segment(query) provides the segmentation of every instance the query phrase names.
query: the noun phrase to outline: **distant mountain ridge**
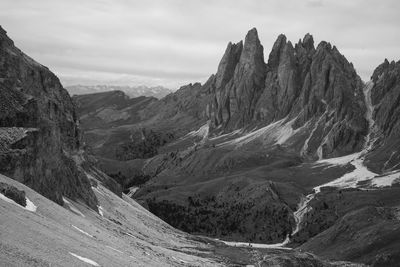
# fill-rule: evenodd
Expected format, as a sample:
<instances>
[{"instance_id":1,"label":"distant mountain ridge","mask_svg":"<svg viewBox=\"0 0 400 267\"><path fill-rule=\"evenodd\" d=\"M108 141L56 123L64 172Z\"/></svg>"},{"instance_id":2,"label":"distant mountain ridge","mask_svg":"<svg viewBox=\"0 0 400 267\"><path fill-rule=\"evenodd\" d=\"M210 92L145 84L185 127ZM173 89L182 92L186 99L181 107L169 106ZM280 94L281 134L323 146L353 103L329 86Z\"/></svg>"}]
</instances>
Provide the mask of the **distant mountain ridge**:
<instances>
[{"instance_id":1,"label":"distant mountain ridge","mask_svg":"<svg viewBox=\"0 0 400 267\"><path fill-rule=\"evenodd\" d=\"M137 86L128 86L106 85L72 85L70 86L66 86L67 91L72 95L79 95L97 93L101 92L114 91L122 91L127 94L131 98L139 97L141 96L154 97L160 99L173 92L172 90L162 86L147 86L143 85Z\"/></svg>"}]
</instances>

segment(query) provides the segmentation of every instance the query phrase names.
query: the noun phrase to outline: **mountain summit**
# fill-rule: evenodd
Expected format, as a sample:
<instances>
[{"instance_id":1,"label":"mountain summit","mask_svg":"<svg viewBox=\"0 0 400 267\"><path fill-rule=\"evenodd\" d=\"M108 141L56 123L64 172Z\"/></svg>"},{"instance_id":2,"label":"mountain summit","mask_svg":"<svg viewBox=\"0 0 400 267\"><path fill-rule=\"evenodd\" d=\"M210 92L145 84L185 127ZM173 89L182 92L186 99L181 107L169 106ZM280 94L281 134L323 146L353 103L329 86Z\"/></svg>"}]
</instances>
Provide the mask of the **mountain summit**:
<instances>
[{"instance_id":1,"label":"mountain summit","mask_svg":"<svg viewBox=\"0 0 400 267\"><path fill-rule=\"evenodd\" d=\"M315 50L313 36L308 34L293 47L292 43L283 35L278 36L269 55L267 65L264 61L263 47L260 43L256 29L252 29L247 33L244 44L240 42L236 44L229 43L224 55L221 60L216 74L208 84L211 88L211 108L210 113L211 125L215 133L226 132L257 124L267 124L281 120L292 121L295 129L306 125L315 131L315 135L311 136L309 140L310 145L303 154L313 157L329 157L347 154L361 148L368 126L364 116L366 110L363 93L363 84L353 67L337 49L326 42L321 42Z\"/></svg>"},{"instance_id":2,"label":"mountain summit","mask_svg":"<svg viewBox=\"0 0 400 267\"><path fill-rule=\"evenodd\" d=\"M214 100L212 104L212 120L215 126L224 125L222 126L231 129L242 127L253 117L253 108L256 103L256 97L260 95L263 85L265 77L265 67L263 52L263 47L260 43L256 29L254 28L247 33L245 40L244 45L240 42L234 45L229 43L224 55L218 67L214 83L211 85L214 96Z\"/></svg>"}]
</instances>

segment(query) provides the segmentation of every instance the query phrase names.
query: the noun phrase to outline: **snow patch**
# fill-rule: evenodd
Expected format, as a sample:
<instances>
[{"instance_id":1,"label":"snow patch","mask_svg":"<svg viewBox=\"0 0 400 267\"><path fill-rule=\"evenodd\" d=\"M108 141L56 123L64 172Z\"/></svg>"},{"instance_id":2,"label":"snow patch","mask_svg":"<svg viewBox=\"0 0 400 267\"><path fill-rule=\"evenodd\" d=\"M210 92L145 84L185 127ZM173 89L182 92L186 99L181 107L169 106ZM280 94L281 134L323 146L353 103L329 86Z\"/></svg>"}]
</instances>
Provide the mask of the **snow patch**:
<instances>
[{"instance_id":1,"label":"snow patch","mask_svg":"<svg viewBox=\"0 0 400 267\"><path fill-rule=\"evenodd\" d=\"M388 164L389 164L393 157L398 151L393 151L390 156L388 160L384 163L383 168L383 170L386 170Z\"/></svg>"},{"instance_id":2,"label":"snow patch","mask_svg":"<svg viewBox=\"0 0 400 267\"><path fill-rule=\"evenodd\" d=\"M93 266L100 266L99 264L92 260L78 255L71 252L68 253L75 257L84 262L89 264Z\"/></svg>"},{"instance_id":3,"label":"snow patch","mask_svg":"<svg viewBox=\"0 0 400 267\"><path fill-rule=\"evenodd\" d=\"M241 146L250 142L257 139L262 139L263 143L265 144L269 143L273 143L273 141L276 141L270 136L275 133L273 132L277 133L277 131L282 124L284 120L283 118L282 120L272 123L266 126L255 131L253 131L243 136L227 142L224 144L230 144L238 146Z\"/></svg>"},{"instance_id":4,"label":"snow patch","mask_svg":"<svg viewBox=\"0 0 400 267\"><path fill-rule=\"evenodd\" d=\"M17 203L13 200L9 198L2 194L0 194L0 199L1 199L9 203L14 204L15 204L22 207L22 206Z\"/></svg>"},{"instance_id":5,"label":"snow patch","mask_svg":"<svg viewBox=\"0 0 400 267\"><path fill-rule=\"evenodd\" d=\"M98 193L103 196L105 195L96 187L92 187L92 190L96 191Z\"/></svg>"},{"instance_id":6,"label":"snow patch","mask_svg":"<svg viewBox=\"0 0 400 267\"><path fill-rule=\"evenodd\" d=\"M1 199L7 202L18 206L24 209L32 212L36 212L37 208L37 206L31 201L27 198L26 199L26 206L24 207L17 203L13 200L0 193L0 199Z\"/></svg>"},{"instance_id":7,"label":"snow patch","mask_svg":"<svg viewBox=\"0 0 400 267\"><path fill-rule=\"evenodd\" d=\"M317 193L320 192L320 188L325 186L329 186L341 188L356 188L359 182L362 181L369 180L375 177L377 174L374 173L368 170L368 169L363 163L364 159L362 158L358 158L350 162L355 168L353 171L345 174L341 177L337 179L322 185L315 187L314 189Z\"/></svg>"},{"instance_id":8,"label":"snow patch","mask_svg":"<svg viewBox=\"0 0 400 267\"><path fill-rule=\"evenodd\" d=\"M340 157L318 160L315 164L319 164L336 165L345 165L349 164L360 156L360 152L359 152L357 153L356 153Z\"/></svg>"},{"instance_id":9,"label":"snow patch","mask_svg":"<svg viewBox=\"0 0 400 267\"><path fill-rule=\"evenodd\" d=\"M232 138L236 135L238 135L242 133L243 129L238 129L234 131L232 131L232 132L220 135L210 138L208 139L211 141L218 143L217 146L220 146L226 143L228 142L225 142L227 141L219 143L221 142L219 141L228 140Z\"/></svg>"},{"instance_id":10,"label":"snow patch","mask_svg":"<svg viewBox=\"0 0 400 267\"><path fill-rule=\"evenodd\" d=\"M85 215L74 206L69 200L64 197L62 197L63 201L68 204L68 208L73 212L83 217L85 217Z\"/></svg>"},{"instance_id":11,"label":"snow patch","mask_svg":"<svg viewBox=\"0 0 400 267\"><path fill-rule=\"evenodd\" d=\"M281 145L285 143L293 136L302 129L302 127L295 130L292 127L297 118L297 117L287 122L287 118L282 119L259 129L251 132L243 136L225 142L220 145L233 145L239 147L249 143L256 140L261 142L264 145Z\"/></svg>"},{"instance_id":12,"label":"snow patch","mask_svg":"<svg viewBox=\"0 0 400 267\"><path fill-rule=\"evenodd\" d=\"M293 129L293 125L297 117L282 126L279 130L276 137L276 144L282 145L283 144L287 142L287 140L300 130L300 128L299 128L295 130Z\"/></svg>"},{"instance_id":13,"label":"snow patch","mask_svg":"<svg viewBox=\"0 0 400 267\"><path fill-rule=\"evenodd\" d=\"M99 215L100 214L103 218L104 216L103 208L100 206L98 206Z\"/></svg>"},{"instance_id":14,"label":"snow patch","mask_svg":"<svg viewBox=\"0 0 400 267\"><path fill-rule=\"evenodd\" d=\"M288 235L285 240L283 242L274 244L265 244L255 243L241 242L237 242L225 241L217 239L216 240L220 241L229 246L240 247L245 247L262 248L279 249L290 250L293 248L285 247L289 242L290 240Z\"/></svg>"},{"instance_id":15,"label":"snow patch","mask_svg":"<svg viewBox=\"0 0 400 267\"><path fill-rule=\"evenodd\" d=\"M31 201L27 198L26 199L26 205L25 209L32 212L36 212L37 208L37 206Z\"/></svg>"},{"instance_id":16,"label":"snow patch","mask_svg":"<svg viewBox=\"0 0 400 267\"><path fill-rule=\"evenodd\" d=\"M106 245L106 247L107 247L122 254L123 254L123 252L110 246Z\"/></svg>"},{"instance_id":17,"label":"snow patch","mask_svg":"<svg viewBox=\"0 0 400 267\"><path fill-rule=\"evenodd\" d=\"M80 232L84 234L89 237L94 238L94 236L93 236L79 228L73 225L71 225L71 226Z\"/></svg>"},{"instance_id":18,"label":"snow patch","mask_svg":"<svg viewBox=\"0 0 400 267\"><path fill-rule=\"evenodd\" d=\"M207 121L207 123L199 128L197 131L193 131L187 134L187 136L198 137L202 137L202 142L203 142L208 138L209 132L209 125L210 121Z\"/></svg>"},{"instance_id":19,"label":"snow patch","mask_svg":"<svg viewBox=\"0 0 400 267\"><path fill-rule=\"evenodd\" d=\"M129 190L128 194L126 194L127 196L131 198L139 188L140 187L130 187Z\"/></svg>"},{"instance_id":20,"label":"snow patch","mask_svg":"<svg viewBox=\"0 0 400 267\"><path fill-rule=\"evenodd\" d=\"M173 255L172 257L173 259L182 263L187 263L187 264L190 262L174 257Z\"/></svg>"},{"instance_id":21,"label":"snow patch","mask_svg":"<svg viewBox=\"0 0 400 267\"><path fill-rule=\"evenodd\" d=\"M367 109L365 116L369 124L369 132L366 137L364 149L367 153L371 149L374 143L374 139L373 141L371 137L376 132L375 123L373 116L374 106L372 105L371 92L372 89L374 85L373 81L369 81L364 88L364 93L365 101Z\"/></svg>"},{"instance_id":22,"label":"snow patch","mask_svg":"<svg viewBox=\"0 0 400 267\"><path fill-rule=\"evenodd\" d=\"M313 198L314 196L314 194L310 194L303 198L302 199L299 204L297 209L294 213L295 223L296 221L296 226L293 232L292 231L292 235L296 234L301 228L301 222L302 222L304 217L308 212L312 210L312 207L309 207L308 204Z\"/></svg>"},{"instance_id":23,"label":"snow patch","mask_svg":"<svg viewBox=\"0 0 400 267\"><path fill-rule=\"evenodd\" d=\"M375 177L372 180L371 185L377 187L381 187L390 186L395 182L399 181L400 183L400 172L397 172L393 173L394 172L387 174L387 175Z\"/></svg>"},{"instance_id":24,"label":"snow patch","mask_svg":"<svg viewBox=\"0 0 400 267\"><path fill-rule=\"evenodd\" d=\"M133 238L137 238L136 237L129 233L123 233Z\"/></svg>"}]
</instances>

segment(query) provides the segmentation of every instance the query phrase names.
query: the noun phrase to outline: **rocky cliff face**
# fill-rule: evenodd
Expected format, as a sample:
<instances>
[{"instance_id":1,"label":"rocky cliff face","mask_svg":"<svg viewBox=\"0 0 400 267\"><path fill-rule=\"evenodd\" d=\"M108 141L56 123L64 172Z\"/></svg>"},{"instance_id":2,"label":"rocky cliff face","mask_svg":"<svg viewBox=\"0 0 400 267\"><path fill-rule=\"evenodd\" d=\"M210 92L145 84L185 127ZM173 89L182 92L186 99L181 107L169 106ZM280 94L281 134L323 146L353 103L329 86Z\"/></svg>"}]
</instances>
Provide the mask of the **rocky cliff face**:
<instances>
[{"instance_id":1,"label":"rocky cliff face","mask_svg":"<svg viewBox=\"0 0 400 267\"><path fill-rule=\"evenodd\" d=\"M27 185L48 198L60 204L64 203L61 197L66 196L73 199L80 199L96 210L97 199L91 189L89 181L84 173L78 169L72 157L77 153L80 147L80 135L73 103L67 91L63 88L58 79L50 70L36 62L15 47L13 42L0 27L0 164L0 172L5 174Z\"/></svg>"},{"instance_id":2,"label":"rocky cliff face","mask_svg":"<svg viewBox=\"0 0 400 267\"><path fill-rule=\"evenodd\" d=\"M336 47L326 42L321 42L315 49L312 35L308 34L294 46L281 34L276 41L269 56L267 65L264 63L263 48L258 38L256 29L251 29L247 35L244 43L233 44L229 43L225 53L219 65L217 73L210 81L211 91L213 95L210 113L213 128L218 132L227 132L254 124L265 125L283 119L290 120L294 119L293 128L308 126L310 135L301 153L305 156L322 158L343 155L361 149L369 125L365 119L365 108L362 82L351 64L340 53Z\"/></svg>"},{"instance_id":3,"label":"rocky cliff face","mask_svg":"<svg viewBox=\"0 0 400 267\"><path fill-rule=\"evenodd\" d=\"M381 65L376 68L371 78L373 85L371 92L371 97L373 109L372 117L374 122L375 141L371 155L368 157L369 165L374 171L379 173L391 171L399 168L400 155L399 151L400 147L400 61L397 62L385 60Z\"/></svg>"},{"instance_id":4,"label":"rocky cliff face","mask_svg":"<svg viewBox=\"0 0 400 267\"><path fill-rule=\"evenodd\" d=\"M211 89L214 95L211 105L212 109L212 121L215 127L222 127L227 130L231 130L243 127L254 115L254 110L258 97L261 95L264 84L266 66L264 62L263 48L259 41L256 29L251 29L246 36L244 44L240 42L236 44L229 43L224 55L218 67L218 70L212 82Z\"/></svg>"}]
</instances>

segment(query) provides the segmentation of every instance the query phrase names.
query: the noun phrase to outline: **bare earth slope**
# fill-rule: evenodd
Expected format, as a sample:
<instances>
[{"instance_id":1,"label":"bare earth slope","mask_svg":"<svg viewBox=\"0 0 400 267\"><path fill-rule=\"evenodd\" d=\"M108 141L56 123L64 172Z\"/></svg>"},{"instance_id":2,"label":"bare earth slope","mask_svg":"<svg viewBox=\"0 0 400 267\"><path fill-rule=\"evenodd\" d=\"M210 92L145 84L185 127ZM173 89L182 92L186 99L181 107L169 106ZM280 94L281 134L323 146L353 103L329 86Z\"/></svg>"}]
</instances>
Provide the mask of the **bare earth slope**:
<instances>
[{"instance_id":1,"label":"bare earth slope","mask_svg":"<svg viewBox=\"0 0 400 267\"><path fill-rule=\"evenodd\" d=\"M0 220L0 265L5 266L86 266L84 262L75 257L71 253L91 260L102 266L175 266L180 265L203 266L215 266L220 265L206 253L201 257L193 255L207 248L206 244L191 240L187 234L174 229L125 196L121 199L105 188L100 185L95 189L103 216L98 214L79 203L67 199L65 206L73 206L73 211L64 208L41 196L34 191L0 174L0 181L13 185L26 192L27 198L32 201L37 208L35 212L28 211L17 205L0 200L1 215Z\"/></svg>"}]
</instances>

